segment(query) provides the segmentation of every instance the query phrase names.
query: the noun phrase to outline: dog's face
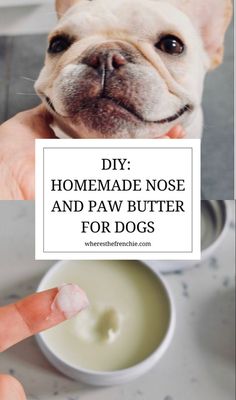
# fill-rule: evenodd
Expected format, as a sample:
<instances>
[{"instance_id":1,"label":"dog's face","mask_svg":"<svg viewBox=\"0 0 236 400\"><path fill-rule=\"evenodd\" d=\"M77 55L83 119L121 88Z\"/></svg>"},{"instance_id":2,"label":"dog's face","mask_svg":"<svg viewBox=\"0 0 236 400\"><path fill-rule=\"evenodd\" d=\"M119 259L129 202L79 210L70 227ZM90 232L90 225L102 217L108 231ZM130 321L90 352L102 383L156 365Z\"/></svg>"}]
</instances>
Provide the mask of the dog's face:
<instances>
[{"instance_id":1,"label":"dog's face","mask_svg":"<svg viewBox=\"0 0 236 400\"><path fill-rule=\"evenodd\" d=\"M200 110L205 72L212 66L216 66L221 60L224 34L231 14L230 0L207 0L214 7L207 9L204 0L191 0L58 0L56 4L60 22L50 36L45 65L36 84L36 91L53 114L58 124L72 137L92 138L107 137L127 138L132 137L142 138L160 137L180 122L186 130Z\"/></svg>"}]
</instances>

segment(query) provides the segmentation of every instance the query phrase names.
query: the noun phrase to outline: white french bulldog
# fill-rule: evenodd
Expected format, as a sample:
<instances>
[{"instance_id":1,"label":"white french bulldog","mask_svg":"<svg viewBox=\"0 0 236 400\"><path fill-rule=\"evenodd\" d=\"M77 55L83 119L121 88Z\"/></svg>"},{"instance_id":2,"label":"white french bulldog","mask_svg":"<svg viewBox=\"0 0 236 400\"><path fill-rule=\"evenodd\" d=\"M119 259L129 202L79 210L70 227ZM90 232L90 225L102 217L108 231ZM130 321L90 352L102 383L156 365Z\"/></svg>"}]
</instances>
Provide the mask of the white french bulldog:
<instances>
[{"instance_id":1,"label":"white french bulldog","mask_svg":"<svg viewBox=\"0 0 236 400\"><path fill-rule=\"evenodd\" d=\"M201 105L204 80L207 71L216 67L222 62L223 54L224 36L232 15L232 4L230 0L56 0L56 8L59 19L58 25L49 37L49 44L44 67L35 86L37 92L54 117L56 125L70 137L80 138L157 138L167 134L176 124L181 124L186 132L186 138L201 138L203 122Z\"/></svg>"}]
</instances>

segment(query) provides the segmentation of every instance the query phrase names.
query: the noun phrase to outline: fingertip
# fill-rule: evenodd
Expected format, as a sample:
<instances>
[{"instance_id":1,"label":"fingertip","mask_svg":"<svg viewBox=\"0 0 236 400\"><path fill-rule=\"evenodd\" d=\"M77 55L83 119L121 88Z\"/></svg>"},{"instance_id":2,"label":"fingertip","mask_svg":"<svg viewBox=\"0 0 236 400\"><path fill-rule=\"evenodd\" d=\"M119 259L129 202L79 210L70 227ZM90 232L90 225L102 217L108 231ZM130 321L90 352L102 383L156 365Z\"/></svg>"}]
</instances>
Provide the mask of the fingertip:
<instances>
[{"instance_id":1,"label":"fingertip","mask_svg":"<svg viewBox=\"0 0 236 400\"><path fill-rule=\"evenodd\" d=\"M51 309L55 312L56 310L64 314L65 319L70 319L77 315L80 312L86 309L89 305L89 301L87 295L84 290L79 287L78 285L74 284L63 284L58 288L58 292L52 304Z\"/></svg>"},{"instance_id":2,"label":"fingertip","mask_svg":"<svg viewBox=\"0 0 236 400\"><path fill-rule=\"evenodd\" d=\"M176 135L177 135L181 134L183 130L181 125L177 125L173 128Z\"/></svg>"},{"instance_id":3,"label":"fingertip","mask_svg":"<svg viewBox=\"0 0 236 400\"><path fill-rule=\"evenodd\" d=\"M185 132L184 128L180 125L177 125L176 130L176 136L180 138L186 137L185 136Z\"/></svg>"},{"instance_id":4,"label":"fingertip","mask_svg":"<svg viewBox=\"0 0 236 400\"><path fill-rule=\"evenodd\" d=\"M176 139L180 139L185 137L185 132L183 128L179 123L178 125L174 126L169 132L168 134L169 138Z\"/></svg>"},{"instance_id":5,"label":"fingertip","mask_svg":"<svg viewBox=\"0 0 236 400\"><path fill-rule=\"evenodd\" d=\"M41 119L42 123L42 127L44 127L43 132L42 138L56 139L56 136L52 128L51 129L51 125L53 122L53 116L47 109L43 104L41 104L34 109L36 116L37 116Z\"/></svg>"},{"instance_id":6,"label":"fingertip","mask_svg":"<svg viewBox=\"0 0 236 400\"><path fill-rule=\"evenodd\" d=\"M12 376L8 375L0 375L0 399L3 400L26 400L26 398L24 390L21 384L17 379Z\"/></svg>"},{"instance_id":7,"label":"fingertip","mask_svg":"<svg viewBox=\"0 0 236 400\"><path fill-rule=\"evenodd\" d=\"M0 351L4 351L6 350L15 344L33 335L51 328L73 317L89 306L89 302L85 292L78 286L73 284L65 284L60 287L47 290L43 292L37 293L20 300L15 303L0 308L0 317L1 321L0 328Z\"/></svg>"},{"instance_id":8,"label":"fingertip","mask_svg":"<svg viewBox=\"0 0 236 400\"><path fill-rule=\"evenodd\" d=\"M67 319L69 319L76 315L87 307L89 303L86 294L79 286L71 284L65 284L60 287L47 290L46 291L34 294L16 303L17 310L21 315L27 326L30 330L31 334L35 334L48 329L62 322Z\"/></svg>"},{"instance_id":9,"label":"fingertip","mask_svg":"<svg viewBox=\"0 0 236 400\"><path fill-rule=\"evenodd\" d=\"M53 118L53 116L51 114L44 105L42 102L41 104L34 108L34 110L38 115L42 117L48 121L48 120L52 122Z\"/></svg>"}]
</instances>

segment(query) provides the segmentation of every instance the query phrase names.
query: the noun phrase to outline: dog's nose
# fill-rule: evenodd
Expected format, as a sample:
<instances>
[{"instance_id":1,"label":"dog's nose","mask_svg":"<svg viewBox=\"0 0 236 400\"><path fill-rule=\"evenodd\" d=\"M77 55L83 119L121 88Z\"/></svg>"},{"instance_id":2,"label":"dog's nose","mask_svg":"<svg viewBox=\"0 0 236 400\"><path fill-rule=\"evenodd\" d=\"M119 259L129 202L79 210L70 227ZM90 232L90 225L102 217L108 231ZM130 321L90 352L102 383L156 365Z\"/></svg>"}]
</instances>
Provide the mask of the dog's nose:
<instances>
[{"instance_id":1,"label":"dog's nose","mask_svg":"<svg viewBox=\"0 0 236 400\"><path fill-rule=\"evenodd\" d=\"M84 63L93 68L98 69L109 71L115 70L120 68L126 64L128 62L123 54L117 50L104 50L102 51L93 53L88 56L84 59Z\"/></svg>"}]
</instances>

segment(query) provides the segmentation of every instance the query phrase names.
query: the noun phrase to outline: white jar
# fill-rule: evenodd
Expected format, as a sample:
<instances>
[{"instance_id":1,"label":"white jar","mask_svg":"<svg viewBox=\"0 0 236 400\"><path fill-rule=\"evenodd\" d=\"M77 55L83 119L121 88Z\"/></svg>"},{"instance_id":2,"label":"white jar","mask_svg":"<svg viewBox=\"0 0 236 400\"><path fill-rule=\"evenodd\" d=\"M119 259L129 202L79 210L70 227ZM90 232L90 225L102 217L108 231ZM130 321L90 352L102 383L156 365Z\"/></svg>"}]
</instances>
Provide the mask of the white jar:
<instances>
[{"instance_id":1,"label":"white jar","mask_svg":"<svg viewBox=\"0 0 236 400\"><path fill-rule=\"evenodd\" d=\"M37 335L37 341L42 351L51 364L61 372L67 376L90 385L101 386L106 386L122 384L126 383L134 379L136 379L150 370L161 358L169 346L173 336L175 325L175 310L172 296L168 287L162 277L156 271L137 261L137 263L145 268L149 268L153 273L153 277L157 279L162 288L168 304L169 312L168 325L162 341L155 351L144 360L137 364L129 368L110 372L102 371L97 371L76 367L63 359L64 358L55 354L55 352L50 347L42 334ZM55 276L60 269L65 267L70 262L64 261L56 264L48 271L42 280L38 288L38 291L42 291L48 288L48 283L54 275ZM158 318L158 315L153 315L153 318ZM79 261L75 263L80 263Z\"/></svg>"}]
</instances>

